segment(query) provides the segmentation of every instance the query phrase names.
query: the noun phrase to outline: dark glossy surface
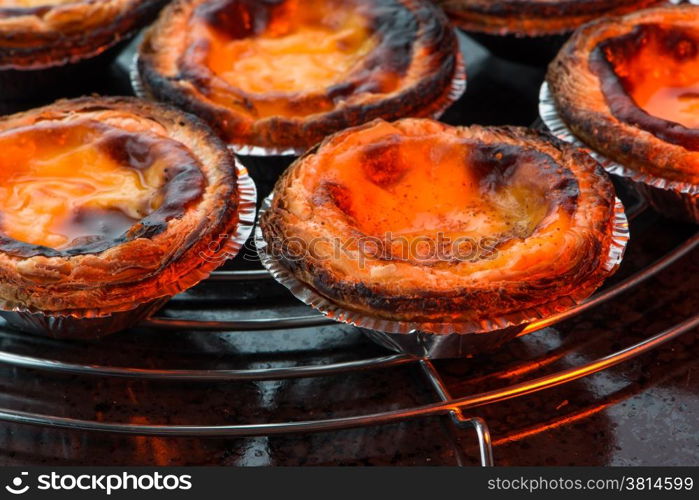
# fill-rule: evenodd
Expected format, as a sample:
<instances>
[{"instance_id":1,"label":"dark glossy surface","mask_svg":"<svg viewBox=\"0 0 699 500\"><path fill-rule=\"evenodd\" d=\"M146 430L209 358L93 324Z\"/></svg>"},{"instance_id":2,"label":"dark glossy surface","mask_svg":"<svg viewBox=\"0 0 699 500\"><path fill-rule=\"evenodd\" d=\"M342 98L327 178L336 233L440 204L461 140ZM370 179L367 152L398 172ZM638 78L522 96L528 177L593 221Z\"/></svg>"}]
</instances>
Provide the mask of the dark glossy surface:
<instances>
[{"instance_id":1,"label":"dark glossy surface","mask_svg":"<svg viewBox=\"0 0 699 500\"><path fill-rule=\"evenodd\" d=\"M469 414L483 417L492 430L497 465L699 465L699 340L693 331L648 355L599 374L545 392L472 410ZM61 375L0 365L0 407L87 419L139 423L208 424L275 422L336 417L414 406L437 400L417 366L405 366L335 376L264 382L176 382ZM445 465L478 463L473 432L453 430L446 420L434 417L383 426L309 435L231 439L150 438L67 431L0 423L0 464L132 464L309 465L356 464ZM590 361L638 341L695 314L699 308L699 252L694 252L649 282L580 317L516 340L493 354L435 363L454 396L492 389ZM42 339L7 330L0 332L0 350L76 362L155 368L252 368L323 363L358 359L387 353L349 326L331 326L278 332L204 333L141 331L124 332L98 343ZM444 120L454 123L530 124L536 117L536 96L543 71L492 59L470 43L466 48L470 77L468 94L448 112ZM307 312L274 283L219 282L202 285L172 301L162 315L208 319L294 315ZM634 221L629 253L615 282L655 260L698 229L667 221L648 211ZM123 93L123 79L114 78L111 91ZM255 266L241 257L230 267Z\"/></svg>"}]
</instances>

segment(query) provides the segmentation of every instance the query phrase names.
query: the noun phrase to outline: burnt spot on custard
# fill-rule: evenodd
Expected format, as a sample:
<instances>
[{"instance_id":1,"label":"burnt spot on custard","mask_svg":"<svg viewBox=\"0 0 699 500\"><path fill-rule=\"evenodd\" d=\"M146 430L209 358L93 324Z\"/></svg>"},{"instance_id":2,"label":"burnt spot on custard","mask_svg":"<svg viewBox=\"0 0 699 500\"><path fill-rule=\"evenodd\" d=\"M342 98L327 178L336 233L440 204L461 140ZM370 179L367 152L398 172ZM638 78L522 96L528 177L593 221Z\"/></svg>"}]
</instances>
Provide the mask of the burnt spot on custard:
<instances>
[{"instance_id":1,"label":"burnt spot on custard","mask_svg":"<svg viewBox=\"0 0 699 500\"><path fill-rule=\"evenodd\" d=\"M313 197L313 203L317 205L322 205L328 203L332 204L341 210L340 211L350 218L353 216L352 211L351 199L352 195L349 188L340 184L334 182L324 181L320 185L315 191Z\"/></svg>"},{"instance_id":2,"label":"burnt spot on custard","mask_svg":"<svg viewBox=\"0 0 699 500\"><path fill-rule=\"evenodd\" d=\"M580 192L578 181L573 173L568 169L561 166L550 156L539 151L505 143L501 144L476 145L468 150L466 161L468 165L480 178L480 182L483 192L496 192L512 185L515 176L519 175L525 179L525 184L532 188L537 187L544 193L549 207L549 213L561 206L570 216L575 212Z\"/></svg>"},{"instance_id":3,"label":"burnt spot on custard","mask_svg":"<svg viewBox=\"0 0 699 500\"><path fill-rule=\"evenodd\" d=\"M94 254L139 238L151 238L165 231L169 221L182 217L190 205L201 199L207 184L198 159L182 144L172 139L143 132L131 132L91 120L84 122L102 135L90 147L112 159L117 165L143 174L156 165L162 168L159 186L153 200L145 200L143 207L135 203L133 208L145 216L136 218L115 207L80 206L67 213L62 228L68 236L75 229L79 228L82 235L73 239L66 245L58 249L17 240L3 233L3 214L0 212L0 250L10 255L26 258L37 256L56 257L67 257L86 254ZM41 122L27 127L38 131L42 141L64 141L64 130L77 125L70 123L59 125Z\"/></svg>"},{"instance_id":4,"label":"burnt spot on custard","mask_svg":"<svg viewBox=\"0 0 699 500\"><path fill-rule=\"evenodd\" d=\"M362 160L361 167L367 179L376 185L386 189L399 182L407 172L410 167L401 157L400 152L400 136L396 135L387 141L379 143L366 145L362 155Z\"/></svg>"},{"instance_id":5,"label":"burnt spot on custard","mask_svg":"<svg viewBox=\"0 0 699 500\"><path fill-rule=\"evenodd\" d=\"M537 207L541 210L539 216L542 220L558 210L571 217L576 211L580 194L579 184L573 172L559 164L550 155L537 150L504 143L474 144L468 151L465 161L479 179L480 191L487 197L498 198L509 195L518 200L527 214L537 212L529 207ZM536 231L540 222L534 217L524 216L508 222L506 231L496 234L487 235L485 259L499 248L513 240L524 240Z\"/></svg>"},{"instance_id":6,"label":"burnt spot on custard","mask_svg":"<svg viewBox=\"0 0 699 500\"><path fill-rule=\"evenodd\" d=\"M137 135L123 132L110 132L98 143L98 147L103 150L110 156L115 159L118 163L139 169L145 169L152 165L156 152L151 141L144 140Z\"/></svg>"},{"instance_id":7,"label":"burnt spot on custard","mask_svg":"<svg viewBox=\"0 0 699 500\"><path fill-rule=\"evenodd\" d=\"M645 78L648 72L635 69L641 60L652 60L654 53L657 59L658 69L662 69L665 60L678 65L690 65L699 76L699 63L699 31L653 24L641 24L625 35L607 39L599 43L589 56L589 67L600 79L602 93L611 112L618 120L646 131L666 142L680 146L691 151L699 151L699 129L687 127L681 123L650 114L632 97L640 78ZM687 98L692 97L689 92Z\"/></svg>"}]
</instances>

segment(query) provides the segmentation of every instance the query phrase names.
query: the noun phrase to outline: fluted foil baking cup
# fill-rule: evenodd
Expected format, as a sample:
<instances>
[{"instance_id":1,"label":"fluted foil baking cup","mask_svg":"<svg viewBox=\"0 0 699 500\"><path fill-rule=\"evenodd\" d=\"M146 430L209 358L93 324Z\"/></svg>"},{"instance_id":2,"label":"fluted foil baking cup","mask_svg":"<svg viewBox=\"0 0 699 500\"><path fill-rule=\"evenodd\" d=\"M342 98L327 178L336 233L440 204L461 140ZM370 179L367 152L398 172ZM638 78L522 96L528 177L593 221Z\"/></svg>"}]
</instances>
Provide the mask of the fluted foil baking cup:
<instances>
[{"instance_id":1,"label":"fluted foil baking cup","mask_svg":"<svg viewBox=\"0 0 699 500\"><path fill-rule=\"evenodd\" d=\"M18 310L0 311L0 316L13 328L24 332L53 337L59 339L63 338L80 339L97 339L126 329L146 319L163 307L171 298L167 296L142 304L131 310L116 312L105 316L79 317L71 315L50 315L43 313Z\"/></svg>"},{"instance_id":2,"label":"fluted foil baking cup","mask_svg":"<svg viewBox=\"0 0 699 500\"><path fill-rule=\"evenodd\" d=\"M656 188L694 195L699 194L699 185L665 179L628 168L608 158L602 154L592 149L577 137L562 120L557 110L554 99L547 82L544 82L540 90L539 103L539 113L542 120L551 133L560 139L570 143L584 150L598 161L606 171L617 176L629 178L636 182L652 186Z\"/></svg>"},{"instance_id":3,"label":"fluted foil baking cup","mask_svg":"<svg viewBox=\"0 0 699 500\"><path fill-rule=\"evenodd\" d=\"M160 290L163 295L132 309L120 311L103 312L98 309L90 309L53 314L49 314L19 305L7 305L0 312L0 316L11 326L22 331L46 335L57 338L98 338L133 326L152 315L165 305L172 295L192 287L207 277L227 259L235 256L247 241L255 224L257 195L255 184L244 166L235 158L235 164L237 173L238 207L238 222L234 234L224 240L221 248L217 248L217 260L203 260L202 265L165 288Z\"/></svg>"},{"instance_id":4,"label":"fluted foil baking cup","mask_svg":"<svg viewBox=\"0 0 699 500\"><path fill-rule=\"evenodd\" d=\"M456 66L451 84L443 96L430 105L424 116L436 119L440 118L446 110L464 95L467 85L467 75L463 55L459 52L457 56ZM309 148L278 148L247 145L230 144L229 149L238 155L263 157L272 156L300 156ZM138 67L138 53L135 53L129 73L132 88L136 96L146 99L154 100L153 96L147 91L140 78Z\"/></svg>"},{"instance_id":5,"label":"fluted foil baking cup","mask_svg":"<svg viewBox=\"0 0 699 500\"><path fill-rule=\"evenodd\" d=\"M279 283L286 287L296 298L333 320L361 328L373 340L391 349L401 352L434 358L463 357L498 346L516 336L529 324L546 318L576 305L578 301L568 296L560 298L552 302L500 317L478 322L438 323L426 323L390 320L370 316L338 305L317 292L314 288L298 279L269 251L259 223L255 229L255 243L261 263ZM621 263L629 237L628 221L621 200L615 198L612 240L604 267L605 272L611 275ZM258 221L270 207L273 199L273 194L264 199L258 215Z\"/></svg>"}]
</instances>

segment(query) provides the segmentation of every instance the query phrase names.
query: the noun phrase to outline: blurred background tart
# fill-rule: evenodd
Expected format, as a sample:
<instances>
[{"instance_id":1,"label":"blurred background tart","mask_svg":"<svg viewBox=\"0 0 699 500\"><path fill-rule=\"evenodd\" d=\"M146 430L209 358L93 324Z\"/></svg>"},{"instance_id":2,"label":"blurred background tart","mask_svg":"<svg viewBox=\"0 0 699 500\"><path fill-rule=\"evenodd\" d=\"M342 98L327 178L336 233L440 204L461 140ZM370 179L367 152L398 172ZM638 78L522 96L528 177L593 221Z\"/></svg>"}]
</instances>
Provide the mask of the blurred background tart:
<instances>
[{"instance_id":1,"label":"blurred background tart","mask_svg":"<svg viewBox=\"0 0 699 500\"><path fill-rule=\"evenodd\" d=\"M0 272L0 314L11 323L29 330L60 336L98 336L126 327L155 311L169 297L197 283L222 262L226 248L225 235L232 235L239 221L237 177L233 159L224 144L203 123L176 110L132 98L83 98L63 101L0 119Z\"/></svg>"},{"instance_id":2,"label":"blurred background tart","mask_svg":"<svg viewBox=\"0 0 699 500\"><path fill-rule=\"evenodd\" d=\"M581 28L571 39L551 65L547 78L560 118L577 137L590 147L623 167L623 175L631 179L657 210L672 216L699 222L699 7L686 5L646 10L623 17L601 20Z\"/></svg>"},{"instance_id":3,"label":"blurred background tart","mask_svg":"<svg viewBox=\"0 0 699 500\"><path fill-rule=\"evenodd\" d=\"M522 128L453 127L425 119L406 119L391 123L380 120L335 134L291 165L275 187L270 208L261 216L260 225L268 252L298 279L335 304L370 317L423 324L466 323L478 325L520 323L534 310L552 313L590 295L618 266L619 258L610 259L614 239L615 193L612 184L598 164L586 154L546 134Z\"/></svg>"},{"instance_id":4,"label":"blurred background tart","mask_svg":"<svg viewBox=\"0 0 699 500\"><path fill-rule=\"evenodd\" d=\"M453 23L481 43L498 56L520 62L537 65L547 64L555 55L572 31L582 24L604 16L627 13L636 10L668 3L669 0L474 0L435 0L446 11Z\"/></svg>"},{"instance_id":5,"label":"blurred background tart","mask_svg":"<svg viewBox=\"0 0 699 500\"><path fill-rule=\"evenodd\" d=\"M45 97L49 91L55 97L70 90L74 92L87 87L86 83L100 76L93 73L100 71L116 54L118 47L154 18L158 11L168 0L0 0L0 100L32 100L39 96Z\"/></svg>"},{"instance_id":6,"label":"blurred background tart","mask_svg":"<svg viewBox=\"0 0 699 500\"><path fill-rule=\"evenodd\" d=\"M282 0L275 2L240 0L176 0L164 10L156 23L147 33L139 51L138 69L143 90L149 97L173 103L207 120L229 144L240 146L255 146L274 150L287 149L300 152L315 144L330 133L380 117L391 119L410 115L425 116L435 113L435 107L449 91L457 70L458 48L456 37L444 14L431 2L423 0Z\"/></svg>"}]
</instances>

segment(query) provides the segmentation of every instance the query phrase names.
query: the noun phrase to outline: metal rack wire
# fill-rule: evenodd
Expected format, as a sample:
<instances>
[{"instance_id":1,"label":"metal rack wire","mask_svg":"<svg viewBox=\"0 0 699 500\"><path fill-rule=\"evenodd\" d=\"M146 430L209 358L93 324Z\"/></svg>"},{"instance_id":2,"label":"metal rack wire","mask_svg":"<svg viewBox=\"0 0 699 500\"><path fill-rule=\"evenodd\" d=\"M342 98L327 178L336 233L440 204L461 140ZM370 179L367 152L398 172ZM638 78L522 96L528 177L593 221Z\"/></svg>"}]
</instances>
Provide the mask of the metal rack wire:
<instances>
[{"instance_id":1,"label":"metal rack wire","mask_svg":"<svg viewBox=\"0 0 699 500\"><path fill-rule=\"evenodd\" d=\"M315 365L234 370L226 369L151 369L72 363L44 357L24 355L0 350L0 362L11 366L53 372L91 376L170 380L207 381L257 381L326 376L366 370L375 370L412 364L418 367L436 396L436 401L426 405L368 414L326 419L231 425L151 425L83 420L9 409L0 409L0 420L15 423L88 431L157 436L202 437L208 436L233 437L267 436L289 433L306 433L385 424L403 420L439 415L448 417L458 429L471 428L476 432L482 466L493 465L490 431L482 419L464 415L465 410L529 394L576 380L636 357L699 326L699 314L639 342L595 360L547 375L486 392L455 398L450 394L435 365L428 359L402 354L392 354L352 361ZM699 247L699 231L658 260L568 311L528 326L523 333L531 333L583 313L624 293L644 282ZM264 331L324 325L333 322L315 312L300 316L283 318L243 319L235 321L202 321L156 317L146 322L144 326L159 330L220 331ZM243 271L221 271L213 274L211 281L246 281L270 279L265 271L247 270ZM629 220L634 219L647 208L640 201L628 210Z\"/></svg>"}]
</instances>

